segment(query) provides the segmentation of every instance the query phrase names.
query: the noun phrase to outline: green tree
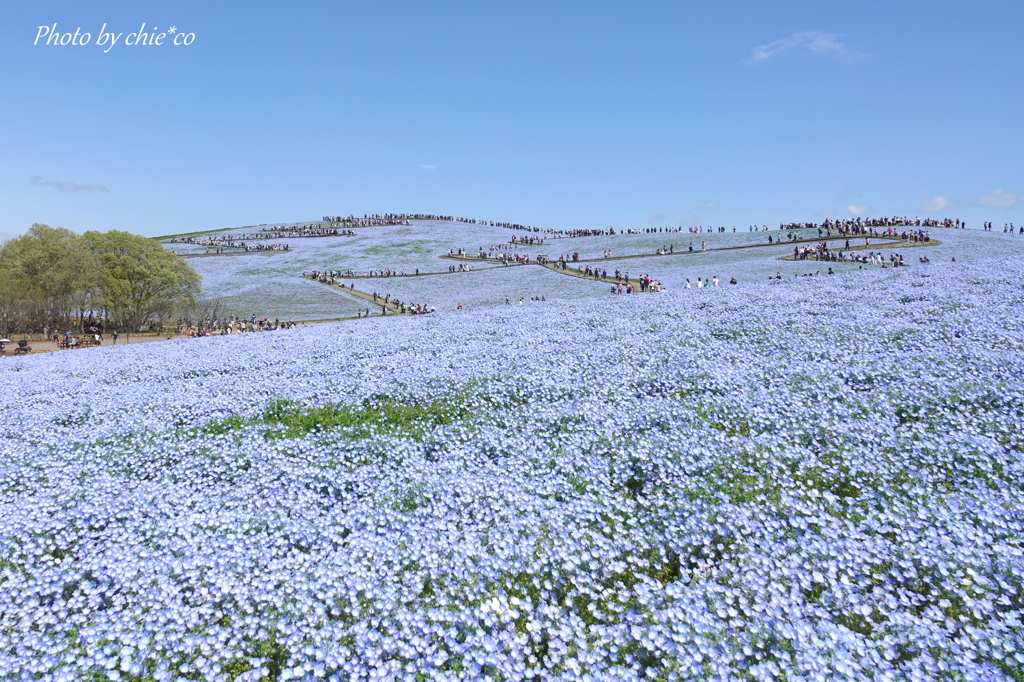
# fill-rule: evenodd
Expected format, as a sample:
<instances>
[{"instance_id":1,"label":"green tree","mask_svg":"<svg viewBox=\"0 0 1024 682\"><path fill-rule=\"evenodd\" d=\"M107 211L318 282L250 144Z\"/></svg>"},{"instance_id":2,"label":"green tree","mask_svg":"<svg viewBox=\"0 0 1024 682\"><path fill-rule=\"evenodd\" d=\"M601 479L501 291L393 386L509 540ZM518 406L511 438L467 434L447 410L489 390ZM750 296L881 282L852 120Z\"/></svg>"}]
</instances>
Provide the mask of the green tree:
<instances>
[{"instance_id":1,"label":"green tree","mask_svg":"<svg viewBox=\"0 0 1024 682\"><path fill-rule=\"evenodd\" d=\"M2 303L19 308L19 326L39 328L66 324L75 308L81 313L93 309L95 298L99 291L101 267L86 239L64 228L56 228L36 223L25 235L6 242L0 252L0 270L5 271Z\"/></svg>"},{"instance_id":2,"label":"green tree","mask_svg":"<svg viewBox=\"0 0 1024 682\"><path fill-rule=\"evenodd\" d=\"M125 232L109 231L104 233L86 232L84 236L102 266L102 299L114 319L129 333L136 331L143 325L152 322L160 323L171 317L180 307L192 304L200 288L200 278L183 258L164 248L158 241Z\"/></svg>"},{"instance_id":3,"label":"green tree","mask_svg":"<svg viewBox=\"0 0 1024 682\"><path fill-rule=\"evenodd\" d=\"M33 290L29 283L12 270L6 267L0 267L0 337L8 337L24 327L25 319L26 304L31 298L39 296L39 292Z\"/></svg>"}]
</instances>

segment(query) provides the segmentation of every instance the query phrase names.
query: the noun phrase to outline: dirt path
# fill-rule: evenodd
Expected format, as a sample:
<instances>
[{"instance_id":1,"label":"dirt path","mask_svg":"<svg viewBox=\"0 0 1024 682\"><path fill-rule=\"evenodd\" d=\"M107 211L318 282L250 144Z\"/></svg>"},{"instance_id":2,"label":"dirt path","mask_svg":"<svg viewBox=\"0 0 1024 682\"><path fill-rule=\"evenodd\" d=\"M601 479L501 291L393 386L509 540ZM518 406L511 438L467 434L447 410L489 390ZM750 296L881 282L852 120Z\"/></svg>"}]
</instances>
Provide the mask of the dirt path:
<instances>
[{"instance_id":1,"label":"dirt path","mask_svg":"<svg viewBox=\"0 0 1024 682\"><path fill-rule=\"evenodd\" d=\"M129 340L123 334L119 335L116 344L109 335L104 335L100 347L134 345L172 339L188 338L188 334L133 334ZM59 350L57 343L51 340L34 339L28 343L32 350L29 355L52 352ZM22 335L13 339L14 343L6 345L5 352L6 357L13 357L13 351L19 340L26 338ZM75 351L98 347L94 345L89 345L64 350Z\"/></svg>"},{"instance_id":2,"label":"dirt path","mask_svg":"<svg viewBox=\"0 0 1024 682\"><path fill-rule=\"evenodd\" d=\"M641 283L639 279L635 278L631 278L627 279L621 276L617 280L613 274L606 277L600 275L596 277L593 273L580 272L578 268L575 264L583 261L577 261L572 264L566 263L566 269L558 268L557 263L544 263L540 265L559 274L577 277L600 283L616 285L621 282L623 286L632 285L635 293L641 291L640 287ZM594 268L594 270L606 270L603 268Z\"/></svg>"},{"instance_id":3,"label":"dirt path","mask_svg":"<svg viewBox=\"0 0 1024 682\"><path fill-rule=\"evenodd\" d=\"M342 275L336 279L368 280L369 279L401 279L430 276L443 275L461 274L465 272L477 272L502 267L499 265L494 265L489 267L475 268L471 271L439 271L412 273L385 275L357 275L350 277ZM438 258L452 260L468 260L461 257L443 255Z\"/></svg>"},{"instance_id":4,"label":"dirt path","mask_svg":"<svg viewBox=\"0 0 1024 682\"><path fill-rule=\"evenodd\" d=\"M402 312L400 301L392 300L388 296L374 298L373 294L354 289L352 285L346 286L342 283L331 283L323 282L311 277L306 278L336 289L348 294L360 298L369 302L376 308L381 308L394 314L399 315L411 315L420 314L407 310ZM455 274L453 273L432 273L435 274ZM376 314L371 307L371 314Z\"/></svg>"},{"instance_id":5,"label":"dirt path","mask_svg":"<svg viewBox=\"0 0 1024 682\"><path fill-rule=\"evenodd\" d=\"M844 248L843 251L859 251L901 248L910 248L932 246L936 246L942 244L938 240L932 239L926 242L915 242L908 240L899 239L894 241L887 241L876 244L864 244L857 246L852 246L848 249ZM792 253L788 255L777 259L779 260L792 261L797 260ZM836 262L834 261L819 261L821 262ZM810 258L806 260L818 261Z\"/></svg>"}]
</instances>

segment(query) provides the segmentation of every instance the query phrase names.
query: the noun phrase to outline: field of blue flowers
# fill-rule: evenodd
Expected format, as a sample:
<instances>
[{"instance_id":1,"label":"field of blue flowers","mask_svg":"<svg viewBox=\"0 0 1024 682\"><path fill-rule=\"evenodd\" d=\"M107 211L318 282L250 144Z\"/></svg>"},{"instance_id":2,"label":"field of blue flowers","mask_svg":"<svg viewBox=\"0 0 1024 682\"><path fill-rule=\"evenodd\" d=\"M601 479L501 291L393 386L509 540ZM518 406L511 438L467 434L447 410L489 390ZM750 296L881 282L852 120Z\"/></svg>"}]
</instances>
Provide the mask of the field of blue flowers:
<instances>
[{"instance_id":1,"label":"field of blue flowers","mask_svg":"<svg viewBox=\"0 0 1024 682\"><path fill-rule=\"evenodd\" d=\"M366 307L365 301L342 294L339 290L302 279L302 272L331 270L361 272L384 270L445 273L452 262L438 258L453 249L464 248L469 253L507 243L517 232L505 228L445 221L414 221L412 226L356 227L356 236L282 239L292 250L194 258L188 262L202 277L203 297L222 299L229 314L297 320L334 319L349 316ZM838 273L859 269L858 264L781 261L777 259L792 253L792 245L767 246L767 237L780 238L779 230L752 233L740 230L735 233L646 233L578 238L550 238L542 245L515 247L512 252L553 257L579 252L581 258L599 258L608 250L615 257L645 255L641 258L603 261L600 265L611 273L618 268L633 277L649 274L672 291L684 290L686 279L719 277L724 282L735 276L741 287L779 273L787 277L826 271L830 264ZM544 271L539 266L496 268L478 262L476 271L417 278L361 279L345 280L364 292L377 291L405 301L454 310L458 303L471 307L498 305L521 298L598 298L610 296L606 284ZM924 248L896 249L913 265L922 254L935 262L986 260L1013 254L1024 256L1024 238L1003 233L935 228L932 235L941 243ZM206 248L180 244L166 244L175 251L200 251ZM672 246L677 255L654 258L656 250ZM816 230L800 230L801 238L812 238ZM684 253L692 242L694 253ZM222 234L239 234L238 228Z\"/></svg>"},{"instance_id":2,"label":"field of blue flowers","mask_svg":"<svg viewBox=\"0 0 1024 682\"><path fill-rule=\"evenodd\" d=\"M755 282L712 292L580 299L324 325L280 331L37 355L0 362L0 678L14 680L476 680L779 680L1024 679L1024 276L1016 258Z\"/></svg>"}]
</instances>

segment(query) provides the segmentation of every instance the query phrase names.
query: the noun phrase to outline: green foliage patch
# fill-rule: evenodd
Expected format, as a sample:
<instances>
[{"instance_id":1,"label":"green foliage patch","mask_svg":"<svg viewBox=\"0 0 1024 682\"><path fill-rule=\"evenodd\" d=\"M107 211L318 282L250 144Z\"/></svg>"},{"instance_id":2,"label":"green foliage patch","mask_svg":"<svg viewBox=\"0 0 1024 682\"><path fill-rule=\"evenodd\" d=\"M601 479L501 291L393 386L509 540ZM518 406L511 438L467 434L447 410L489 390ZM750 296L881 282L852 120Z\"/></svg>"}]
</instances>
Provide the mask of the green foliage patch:
<instances>
[{"instance_id":1,"label":"green foliage patch","mask_svg":"<svg viewBox=\"0 0 1024 682\"><path fill-rule=\"evenodd\" d=\"M450 425L471 415L463 395L457 394L451 397L443 397L429 402L417 403L399 397L380 395L352 404L334 403L316 407L307 407L289 400L281 399L272 402L261 415L248 419L235 415L208 423L198 429L202 434L225 434L248 428L270 427L263 430L264 438L270 440L301 437L312 432L329 432L353 440L384 434L406 434L418 440L435 427Z\"/></svg>"}]
</instances>

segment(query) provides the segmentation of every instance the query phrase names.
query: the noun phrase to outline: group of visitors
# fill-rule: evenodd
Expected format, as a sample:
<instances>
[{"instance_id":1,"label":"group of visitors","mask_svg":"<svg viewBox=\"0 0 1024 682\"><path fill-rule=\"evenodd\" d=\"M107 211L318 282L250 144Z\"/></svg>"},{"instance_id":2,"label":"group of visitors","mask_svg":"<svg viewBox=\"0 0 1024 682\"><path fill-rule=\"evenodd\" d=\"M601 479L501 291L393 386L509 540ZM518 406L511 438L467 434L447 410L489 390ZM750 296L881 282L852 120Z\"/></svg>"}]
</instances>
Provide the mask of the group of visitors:
<instances>
[{"instance_id":1,"label":"group of visitors","mask_svg":"<svg viewBox=\"0 0 1024 682\"><path fill-rule=\"evenodd\" d=\"M807 260L811 259L819 261L836 262L854 262L864 264L884 265L884 258L881 252L870 252L866 255L853 253L847 253L841 249L829 249L827 242L822 242L814 246L794 247L793 252L793 260ZM903 266L903 256L894 253L889 256L890 264L894 267ZM850 248L848 239L845 247Z\"/></svg>"},{"instance_id":2,"label":"group of visitors","mask_svg":"<svg viewBox=\"0 0 1024 682\"><path fill-rule=\"evenodd\" d=\"M683 288L689 289L692 288L700 288L715 287L719 286L719 279L716 274L712 279L703 279L700 277L696 277L696 284L691 284L690 278L687 278ZM738 282L735 277L731 277L729 283L735 286ZM768 279L773 279L770 275ZM778 276L781 280L781 275Z\"/></svg>"},{"instance_id":3,"label":"group of visitors","mask_svg":"<svg viewBox=\"0 0 1024 682\"><path fill-rule=\"evenodd\" d=\"M648 274L640 276L639 281L639 290L642 292L661 292L663 289L659 281L654 279ZM628 276L626 280L628 283Z\"/></svg>"},{"instance_id":4,"label":"group of visitors","mask_svg":"<svg viewBox=\"0 0 1024 682\"><path fill-rule=\"evenodd\" d=\"M605 279L607 278L607 269L593 268L590 266L579 265L577 269L578 273L583 276L590 277L596 280Z\"/></svg>"},{"instance_id":5,"label":"group of visitors","mask_svg":"<svg viewBox=\"0 0 1024 682\"><path fill-rule=\"evenodd\" d=\"M276 243L268 244L243 242L245 241L232 244L231 245L242 249L243 252L255 252L278 251L290 251L290 246L286 243Z\"/></svg>"},{"instance_id":6,"label":"group of visitors","mask_svg":"<svg viewBox=\"0 0 1024 682\"><path fill-rule=\"evenodd\" d=\"M18 341L14 349L13 354L16 355L28 354L33 350L29 343L29 339L23 339ZM6 357L6 345L10 342L6 339L0 339L0 357Z\"/></svg>"},{"instance_id":7,"label":"group of visitors","mask_svg":"<svg viewBox=\"0 0 1024 682\"><path fill-rule=\"evenodd\" d=\"M321 271L314 270L308 273L304 271L302 277L312 279L315 281L326 284L336 284L336 278L343 276L339 271L335 270ZM350 271L348 271L343 275L347 278L357 276Z\"/></svg>"},{"instance_id":8,"label":"group of visitors","mask_svg":"<svg viewBox=\"0 0 1024 682\"><path fill-rule=\"evenodd\" d=\"M69 329L61 333L55 328L50 336L48 328L44 328L43 338L50 338L57 349L64 349L81 348L101 345L103 341L103 321L91 318L82 335L75 335L73 331ZM115 330L111 335L112 343L117 344L118 334ZM30 329L26 341L31 341L32 333Z\"/></svg>"},{"instance_id":9,"label":"group of visitors","mask_svg":"<svg viewBox=\"0 0 1024 682\"><path fill-rule=\"evenodd\" d=\"M698 234L706 232L711 233L717 232L720 233L725 233L728 229L724 226L713 227L711 226L696 226L688 228L687 232L694 234ZM756 226L750 227L751 231L755 231ZM731 230L736 233L735 225ZM681 229L671 230L677 232L681 230Z\"/></svg>"},{"instance_id":10,"label":"group of visitors","mask_svg":"<svg viewBox=\"0 0 1024 682\"><path fill-rule=\"evenodd\" d=\"M291 321L282 321L279 317L272 320L268 317L257 319L255 312L247 319L241 316L231 314L227 319L215 318L196 324L178 325L178 334L187 334L188 338L201 338L216 335L225 335L263 331L271 331L294 328L298 324Z\"/></svg>"},{"instance_id":11,"label":"group of visitors","mask_svg":"<svg viewBox=\"0 0 1024 682\"><path fill-rule=\"evenodd\" d=\"M1003 228L1003 233L1024 235L1024 225L1023 225L1016 229L1013 223L1006 223ZM993 227L992 222L985 222L983 225L983 230L992 232Z\"/></svg>"},{"instance_id":12,"label":"group of visitors","mask_svg":"<svg viewBox=\"0 0 1024 682\"><path fill-rule=\"evenodd\" d=\"M531 245L544 245L543 239L538 238L532 241L528 241L525 237L518 240L514 239L509 242L504 244L492 245L487 248L481 247L473 257L484 260L499 260L503 262L510 260L515 261L520 261L519 255L505 253L513 250L515 247L530 244ZM448 255L455 257L469 257L465 248L459 248L450 250Z\"/></svg>"},{"instance_id":13,"label":"group of visitors","mask_svg":"<svg viewBox=\"0 0 1024 682\"><path fill-rule=\"evenodd\" d=\"M336 236L354 236L355 232L350 229L331 227L325 227L319 222L302 225L287 225L271 226L251 232L237 235L233 234L216 235L205 237L189 237L185 236L171 238L168 243L178 243L208 246L225 246L242 248L247 241L265 241L273 239ZM276 250L289 250L287 246Z\"/></svg>"},{"instance_id":14,"label":"group of visitors","mask_svg":"<svg viewBox=\"0 0 1024 682\"><path fill-rule=\"evenodd\" d=\"M375 291L370 294L355 291L353 284L349 283L347 287L353 294L369 298L381 308L381 315L385 315L390 306L396 313L411 314L418 314L434 312L434 307L423 304L413 304L400 301L396 298L392 298L391 294L383 294ZM312 271L308 273L303 273L303 276L325 284L337 285L337 278L341 277L348 278L355 276L351 271L345 273L335 270L328 271ZM388 270L383 271L373 271L369 276L392 276L398 273ZM370 309L366 308L364 313L358 310L357 317L370 316ZM346 286L343 281L339 286L344 290ZM387 275L383 273L392 273L392 275ZM417 268L416 273L420 274ZM406 274L403 269L402 274Z\"/></svg>"},{"instance_id":15,"label":"group of visitors","mask_svg":"<svg viewBox=\"0 0 1024 682\"><path fill-rule=\"evenodd\" d=\"M335 284L336 278L352 279L359 278L384 278L410 276L410 274L404 269L388 269L357 272L350 269L345 271L336 270L303 272L303 277L307 277L323 283ZM421 273L417 267L413 274L418 275Z\"/></svg>"},{"instance_id":16,"label":"group of visitors","mask_svg":"<svg viewBox=\"0 0 1024 682\"><path fill-rule=\"evenodd\" d=\"M252 233L242 235L237 239L262 240L285 238L295 238L341 236L353 236L357 233L348 228L325 227L320 223L311 223L306 225L280 226L271 226ZM231 235L225 237L230 239Z\"/></svg>"},{"instance_id":17,"label":"group of visitors","mask_svg":"<svg viewBox=\"0 0 1024 682\"><path fill-rule=\"evenodd\" d=\"M336 216L325 216L323 221L334 224L342 224L348 226L403 225L411 225L411 220L460 222L460 223L498 227L528 232L549 232L553 233L561 231L543 230L538 227L524 225L517 223L484 220L448 215L413 213L386 213L382 214L364 214L363 219L351 215L346 217Z\"/></svg>"},{"instance_id":18,"label":"group of visitors","mask_svg":"<svg viewBox=\"0 0 1024 682\"><path fill-rule=\"evenodd\" d=\"M371 215L365 214L361 219L353 215L345 216L324 216L321 222L335 224L349 228L356 227L399 225L407 226L411 225L410 220L411 216L404 214L397 214L388 213L384 214L373 214Z\"/></svg>"},{"instance_id":19,"label":"group of visitors","mask_svg":"<svg viewBox=\"0 0 1024 682\"><path fill-rule=\"evenodd\" d=\"M285 243L266 244L245 242L242 238L259 240L265 238L254 234L242 235L236 239L232 236L201 238L184 237L171 239L171 243L184 243L217 248L217 253L222 253L225 248L237 249L244 252L255 251L290 251L289 245Z\"/></svg>"},{"instance_id":20,"label":"group of visitors","mask_svg":"<svg viewBox=\"0 0 1024 682\"><path fill-rule=\"evenodd\" d=\"M535 296L530 298L530 302L539 302L546 301L546 298L542 295L540 296ZM521 306L525 304L525 297L520 297L519 302ZM505 301L505 305L511 305L510 299L506 298ZM463 309L463 304L458 302L457 309Z\"/></svg>"},{"instance_id":21,"label":"group of visitors","mask_svg":"<svg viewBox=\"0 0 1024 682\"><path fill-rule=\"evenodd\" d=\"M584 237L597 236L616 235L616 231L610 227L606 230L594 229L577 229L565 231L563 234L567 237Z\"/></svg>"},{"instance_id":22,"label":"group of visitors","mask_svg":"<svg viewBox=\"0 0 1024 682\"><path fill-rule=\"evenodd\" d=\"M827 219L820 224L814 223L798 223L780 224L780 230L789 229L816 229L835 230L843 234L862 234L867 232L867 228L927 227L966 228L966 222L959 219L927 219L892 216L893 217L840 219Z\"/></svg>"},{"instance_id":23,"label":"group of visitors","mask_svg":"<svg viewBox=\"0 0 1024 682\"><path fill-rule=\"evenodd\" d=\"M392 299L391 294L383 295L375 291L372 293L373 301L382 307L382 315L388 306L395 308L396 312L403 314L423 314L435 312L435 307L422 304L414 304L403 302L397 299Z\"/></svg>"}]
</instances>

